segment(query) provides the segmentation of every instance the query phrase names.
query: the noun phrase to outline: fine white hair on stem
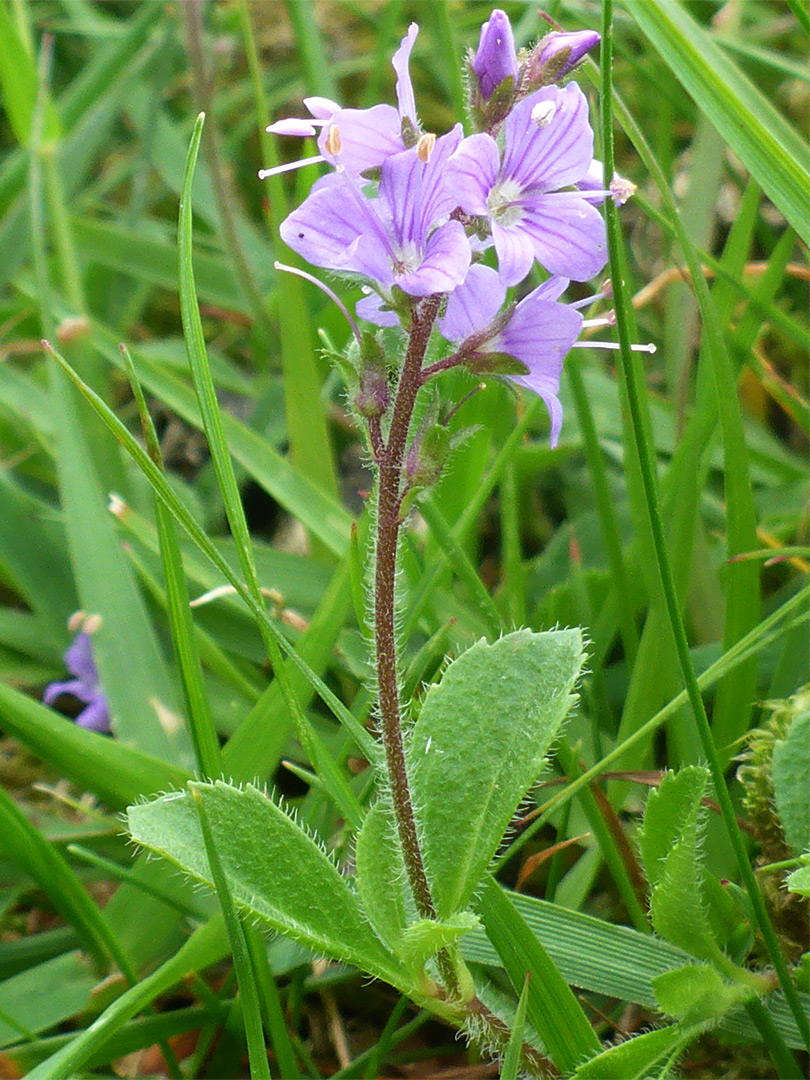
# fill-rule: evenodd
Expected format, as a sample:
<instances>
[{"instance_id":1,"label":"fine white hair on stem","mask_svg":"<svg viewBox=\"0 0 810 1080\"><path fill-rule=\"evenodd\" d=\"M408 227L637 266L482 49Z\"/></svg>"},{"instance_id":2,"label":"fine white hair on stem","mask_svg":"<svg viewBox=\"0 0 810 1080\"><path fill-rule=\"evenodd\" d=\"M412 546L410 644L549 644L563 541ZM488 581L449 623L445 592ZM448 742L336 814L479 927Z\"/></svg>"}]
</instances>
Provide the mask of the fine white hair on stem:
<instances>
[{"instance_id":1,"label":"fine white hair on stem","mask_svg":"<svg viewBox=\"0 0 810 1080\"><path fill-rule=\"evenodd\" d=\"M347 320L350 326L358 345L362 345L362 338L358 327L354 319L343 302L332 289L316 277L301 269L274 261L274 268L300 277L314 284L337 305Z\"/></svg>"}]
</instances>

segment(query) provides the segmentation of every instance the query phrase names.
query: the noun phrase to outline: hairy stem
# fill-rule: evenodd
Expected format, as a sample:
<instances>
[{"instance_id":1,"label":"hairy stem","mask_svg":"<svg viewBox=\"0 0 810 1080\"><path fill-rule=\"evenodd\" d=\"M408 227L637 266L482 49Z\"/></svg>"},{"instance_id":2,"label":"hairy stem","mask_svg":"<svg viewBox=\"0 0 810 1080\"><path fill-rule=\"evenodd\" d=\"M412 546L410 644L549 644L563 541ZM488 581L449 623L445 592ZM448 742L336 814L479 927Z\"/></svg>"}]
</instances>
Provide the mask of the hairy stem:
<instances>
[{"instance_id":1,"label":"hairy stem","mask_svg":"<svg viewBox=\"0 0 810 1080\"><path fill-rule=\"evenodd\" d=\"M408 436L417 395L421 385L421 369L430 335L439 307L439 298L430 298L415 306L410 338L393 408L387 440L379 449L378 464L379 469L374 597L374 627L380 723L398 832L410 885L421 918L435 918L435 910L422 858L407 775L402 731L395 621L396 610L395 589L403 481L402 475Z\"/></svg>"}]
</instances>

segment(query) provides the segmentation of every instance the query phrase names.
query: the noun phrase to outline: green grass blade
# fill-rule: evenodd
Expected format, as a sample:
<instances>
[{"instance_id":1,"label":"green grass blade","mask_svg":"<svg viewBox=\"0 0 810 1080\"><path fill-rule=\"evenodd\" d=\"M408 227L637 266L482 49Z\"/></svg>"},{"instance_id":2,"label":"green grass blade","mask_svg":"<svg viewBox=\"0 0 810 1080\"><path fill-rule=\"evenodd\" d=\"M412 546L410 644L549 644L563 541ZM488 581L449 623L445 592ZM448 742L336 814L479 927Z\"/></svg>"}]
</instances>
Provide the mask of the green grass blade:
<instances>
[{"instance_id":1,"label":"green grass blade","mask_svg":"<svg viewBox=\"0 0 810 1080\"><path fill-rule=\"evenodd\" d=\"M500 1073L500 1080L518 1080L520 1069L520 1054L524 1035L529 995L530 975L527 971L523 989L520 995L509 1040Z\"/></svg>"},{"instance_id":2,"label":"green grass blade","mask_svg":"<svg viewBox=\"0 0 810 1080\"><path fill-rule=\"evenodd\" d=\"M120 1030L121 1026L192 972L200 972L223 959L229 948L222 918L215 917L197 930L171 958L116 1000L86 1029L29 1073L29 1080L71 1080L93 1056Z\"/></svg>"},{"instance_id":3,"label":"green grass blade","mask_svg":"<svg viewBox=\"0 0 810 1080\"><path fill-rule=\"evenodd\" d=\"M194 542L232 586L256 618L266 640L271 639L280 651L286 652L293 664L336 715L355 736L367 755L374 756L374 743L345 706L314 672L283 635L265 609L261 596L257 599L254 591L250 590L206 535L186 506L176 495L161 472L137 441L109 408L78 376L54 349L51 354L139 467L153 488ZM333 798L338 800L348 821L359 823L362 814L358 801L305 716L301 713L299 720L308 751L312 750L313 760L320 770ZM248 747L248 757L244 765L249 777L255 776L255 763L250 755L255 753L255 746ZM283 673L289 681L290 676L283 667ZM289 699L289 693L284 693L285 704ZM296 698L296 711L301 712Z\"/></svg>"},{"instance_id":4,"label":"green grass blade","mask_svg":"<svg viewBox=\"0 0 810 1080\"><path fill-rule=\"evenodd\" d=\"M155 511L166 589L172 640L181 674L190 732L194 747L198 770L202 776L215 778L221 775L222 764L218 738L203 680L178 538L176 522L163 502L155 496ZM131 357L123 345L122 351L137 404L148 453L158 468L163 469L159 441Z\"/></svg>"},{"instance_id":5,"label":"green grass blade","mask_svg":"<svg viewBox=\"0 0 810 1080\"><path fill-rule=\"evenodd\" d=\"M810 1045L810 1023L802 1008L752 869L727 786L692 663L666 544L657 495L652 449L646 435L643 412L636 385L630 373L632 360L628 327L632 317L632 306L621 271L622 240L617 212L611 200L607 200L605 206L609 244L611 276L613 282L620 347L620 370L627 394L634 437L641 462L644 493L653 534L655 554L681 670L703 750L710 768L715 792L738 869L781 986L793 1012L800 1030ZM606 175L612 175L614 165L612 95L612 45L613 41L612 0L605 0L603 10L602 56L602 121ZM711 317L705 328L711 333ZM654 0L645 10L653 10Z\"/></svg>"},{"instance_id":6,"label":"green grass blade","mask_svg":"<svg viewBox=\"0 0 810 1080\"><path fill-rule=\"evenodd\" d=\"M600 1043L576 998L536 936L532 932L500 885L489 876L474 903L475 909L481 917L488 937L494 946L516 992L521 995L528 972L529 976L527 1015L553 1062L564 1075L570 1074L585 1057L600 1052Z\"/></svg>"},{"instance_id":7,"label":"green grass blade","mask_svg":"<svg viewBox=\"0 0 810 1080\"><path fill-rule=\"evenodd\" d=\"M710 34L695 22L684 7L669 0L625 0L625 4L642 31L731 148L739 157L805 243L810 243L810 212L806 195L810 185L806 149L801 139L770 102L717 45Z\"/></svg>"},{"instance_id":8,"label":"green grass blade","mask_svg":"<svg viewBox=\"0 0 810 1080\"><path fill-rule=\"evenodd\" d=\"M229 940L236 973L249 1058L251 1079L270 1080L270 1073L262 1026L260 1003L252 964L245 937L245 931L236 909L214 840L203 799L194 784L190 784L189 788L198 816L207 858L222 912Z\"/></svg>"},{"instance_id":9,"label":"green grass blade","mask_svg":"<svg viewBox=\"0 0 810 1080\"><path fill-rule=\"evenodd\" d=\"M235 543L246 588L257 608L264 612L264 602L257 575L247 523L223 428L222 419L208 362L194 283L192 238L191 189L205 115L200 114L196 122L187 158L178 224L179 270L181 313L189 360L201 414L226 515ZM302 745L348 821L357 827L362 818L360 805L350 786L305 715L283 661L276 628L269 632L270 621L265 617L258 623L272 667Z\"/></svg>"}]
</instances>

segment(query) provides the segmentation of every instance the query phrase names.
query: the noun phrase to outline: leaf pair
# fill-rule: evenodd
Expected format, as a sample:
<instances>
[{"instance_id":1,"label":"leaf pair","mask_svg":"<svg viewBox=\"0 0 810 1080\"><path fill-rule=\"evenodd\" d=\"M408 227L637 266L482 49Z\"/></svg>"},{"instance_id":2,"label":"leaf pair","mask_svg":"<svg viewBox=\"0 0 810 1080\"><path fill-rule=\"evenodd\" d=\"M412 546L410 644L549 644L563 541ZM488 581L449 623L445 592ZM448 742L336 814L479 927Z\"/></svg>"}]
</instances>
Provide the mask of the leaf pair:
<instances>
[{"instance_id":1,"label":"leaf pair","mask_svg":"<svg viewBox=\"0 0 810 1080\"><path fill-rule=\"evenodd\" d=\"M416 806L421 846L437 912L436 922L415 919L390 808L382 798L367 812L356 843L357 893L320 846L288 814L254 786L238 789L222 783L193 783L195 796L202 800L232 896L238 909L321 953L352 964L419 997L427 960L477 925L477 917L465 911L482 880L513 815L542 768L547 753L566 716L583 659L582 639L578 629L539 634L519 630L490 645L480 641L449 666L440 684L430 687L408 742L408 770L412 797ZM136 842L172 860L196 880L212 883L197 812L187 790L129 809L129 829Z\"/></svg>"}]
</instances>

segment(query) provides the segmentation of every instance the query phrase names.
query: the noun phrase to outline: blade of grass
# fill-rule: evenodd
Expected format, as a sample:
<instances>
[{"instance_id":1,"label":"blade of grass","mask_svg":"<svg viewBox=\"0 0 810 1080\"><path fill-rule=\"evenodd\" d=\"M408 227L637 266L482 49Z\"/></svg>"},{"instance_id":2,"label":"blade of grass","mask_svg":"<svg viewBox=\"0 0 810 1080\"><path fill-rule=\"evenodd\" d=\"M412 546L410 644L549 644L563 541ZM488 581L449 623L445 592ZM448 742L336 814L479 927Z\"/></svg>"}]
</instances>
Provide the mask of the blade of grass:
<instances>
[{"instance_id":1,"label":"blade of grass","mask_svg":"<svg viewBox=\"0 0 810 1080\"><path fill-rule=\"evenodd\" d=\"M570 1074L583 1059L601 1051L600 1043L576 998L536 936L522 918L500 885L492 877L487 877L474 902L475 909L482 919L487 935L495 948L508 974L516 993L521 994L529 973L527 1015L553 1062L563 1075Z\"/></svg>"},{"instance_id":2,"label":"blade of grass","mask_svg":"<svg viewBox=\"0 0 810 1080\"><path fill-rule=\"evenodd\" d=\"M305 300L302 281L294 275L281 273L278 279L278 314L287 424L292 459L303 474L332 498L337 499L338 487L330 438L323 409L313 408L313 394L322 381L310 328L311 321ZM264 128L270 118L253 31L253 15L248 0L240 0L239 10L259 133L263 168L270 169L280 164L276 141ZM269 196L264 205L265 219L270 236L277 239L280 224L288 212L288 200L281 176L268 178ZM313 42L317 52L321 42L312 18L305 18L299 33ZM312 553L322 557L328 554L319 542ZM298 36L299 51L306 51L304 37ZM289 254L297 266L297 256ZM293 17L300 18L298 9Z\"/></svg>"},{"instance_id":3,"label":"blade of grass","mask_svg":"<svg viewBox=\"0 0 810 1080\"><path fill-rule=\"evenodd\" d=\"M420 501L419 508L437 541L461 580L466 586L491 636L496 636L505 628L501 616L492 598L471 562L469 557L449 526L437 504L431 497L427 496Z\"/></svg>"},{"instance_id":4,"label":"blade of grass","mask_svg":"<svg viewBox=\"0 0 810 1080\"><path fill-rule=\"evenodd\" d=\"M147 795L182 786L190 776L187 772L159 758L153 757L135 748L80 727L12 687L0 683L0 723L4 731L18 739L34 753L71 780L83 791L92 791L112 809L122 809Z\"/></svg>"},{"instance_id":5,"label":"blade of grass","mask_svg":"<svg viewBox=\"0 0 810 1080\"><path fill-rule=\"evenodd\" d=\"M617 211L610 199L605 205L609 244L611 274L614 290L620 346L620 369L627 395L634 437L641 462L645 497L654 540L655 554L682 674L721 812L739 871L780 984L801 1032L810 1046L810 1023L803 1010L757 884L736 818L692 663L667 549L658 501L650 444L646 435L637 387L630 373L632 355L628 333L628 323L632 310L622 277L619 257L622 241ZM612 0L604 0L601 65L602 77L602 123L606 175L613 175L614 160L613 141L612 78L613 13ZM652 0L646 11L656 8L658 0ZM711 333L711 320L704 326ZM632 3L637 15L639 5Z\"/></svg>"},{"instance_id":6,"label":"blade of grass","mask_svg":"<svg viewBox=\"0 0 810 1080\"><path fill-rule=\"evenodd\" d=\"M257 575L246 518L231 461L207 356L195 291L192 256L191 186L205 117L201 113L197 119L188 153L178 224L179 270L181 314L192 376L226 516L235 542L246 587L255 605L264 612L264 601ZM262 619L259 626L272 668L295 726L298 737L316 769L320 773L348 822L356 827L363 818L357 798L305 716L284 663L276 632L268 632L269 620Z\"/></svg>"},{"instance_id":7,"label":"blade of grass","mask_svg":"<svg viewBox=\"0 0 810 1080\"><path fill-rule=\"evenodd\" d=\"M176 522L165 505L155 496L155 512L167 597L172 641L180 669L190 731L200 776L214 778L222 774L222 763L218 739L203 679L177 532ZM121 351L126 363L131 386L136 399L147 451L158 469L164 470L159 440L130 355L122 344Z\"/></svg>"},{"instance_id":8,"label":"blade of grass","mask_svg":"<svg viewBox=\"0 0 810 1080\"><path fill-rule=\"evenodd\" d=\"M225 873L219 858L202 796L195 784L191 783L189 788L198 816L207 858L225 923L237 978L250 1066L250 1075L261 1080L270 1080L270 1072L263 1034L260 1002L244 928L238 915Z\"/></svg>"},{"instance_id":9,"label":"blade of grass","mask_svg":"<svg viewBox=\"0 0 810 1080\"><path fill-rule=\"evenodd\" d=\"M222 960L228 951L228 941L222 918L217 916L197 930L170 959L108 1006L92 1024L29 1073L29 1080L70 1080L120 1030L121 1026L192 972L199 972Z\"/></svg>"},{"instance_id":10,"label":"blade of grass","mask_svg":"<svg viewBox=\"0 0 810 1080\"><path fill-rule=\"evenodd\" d=\"M500 1073L500 1080L518 1080L520 1069L520 1053L523 1040L528 1006L530 981L530 974L527 970L523 989L520 995L508 1044L503 1060Z\"/></svg>"},{"instance_id":11,"label":"blade of grass","mask_svg":"<svg viewBox=\"0 0 810 1080\"><path fill-rule=\"evenodd\" d=\"M280 1076L292 1080L298 1080L301 1074L298 1068L292 1041L285 1020L284 1013L277 986L268 961L266 941L264 936L257 928L245 926L245 937L262 1009L264 1025L272 1046Z\"/></svg>"},{"instance_id":12,"label":"blade of grass","mask_svg":"<svg viewBox=\"0 0 810 1080\"><path fill-rule=\"evenodd\" d=\"M281 650L287 653L292 663L354 737L360 747L370 760L374 759L376 744L332 691L311 669L295 648L283 635L268 614L263 604L257 600L228 562L206 535L187 507L178 497L138 442L112 411L75 373L60 354L48 346L55 359L135 462L150 484L197 546L231 585L266 632L274 636ZM249 758L245 763L246 774L252 777L254 773ZM249 755L256 747L245 747Z\"/></svg>"},{"instance_id":13,"label":"blade of grass","mask_svg":"<svg viewBox=\"0 0 810 1080\"><path fill-rule=\"evenodd\" d=\"M770 102L717 45L710 34L697 24L685 8L668 0L625 0L625 5L645 35L720 134L805 242L810 244L810 217L806 196L810 183L806 151L802 140Z\"/></svg>"}]
</instances>

